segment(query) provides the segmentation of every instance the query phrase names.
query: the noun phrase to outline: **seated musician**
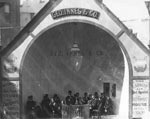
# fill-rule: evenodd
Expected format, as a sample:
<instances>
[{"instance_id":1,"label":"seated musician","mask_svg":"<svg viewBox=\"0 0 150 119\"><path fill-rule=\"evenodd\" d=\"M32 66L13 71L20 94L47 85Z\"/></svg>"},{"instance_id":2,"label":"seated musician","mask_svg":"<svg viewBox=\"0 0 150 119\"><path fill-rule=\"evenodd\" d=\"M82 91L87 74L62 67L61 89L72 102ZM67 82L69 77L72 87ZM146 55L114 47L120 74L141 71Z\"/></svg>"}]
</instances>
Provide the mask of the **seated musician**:
<instances>
[{"instance_id":1,"label":"seated musician","mask_svg":"<svg viewBox=\"0 0 150 119\"><path fill-rule=\"evenodd\" d=\"M43 117L47 117L51 116L52 110L50 104L51 101L50 100L48 94L45 94L43 97L42 101L41 102L42 113Z\"/></svg>"},{"instance_id":2,"label":"seated musician","mask_svg":"<svg viewBox=\"0 0 150 119\"><path fill-rule=\"evenodd\" d=\"M67 105L73 105L74 103L74 97L72 95L72 91L69 90L68 93L68 95L65 100Z\"/></svg>"},{"instance_id":3,"label":"seated musician","mask_svg":"<svg viewBox=\"0 0 150 119\"><path fill-rule=\"evenodd\" d=\"M33 113L35 115L34 111L35 112L36 103L33 99L33 98L32 94L30 97L29 95L26 103L26 113L28 117L33 116Z\"/></svg>"},{"instance_id":4,"label":"seated musician","mask_svg":"<svg viewBox=\"0 0 150 119\"><path fill-rule=\"evenodd\" d=\"M53 113L54 113L56 117L61 117L61 101L57 94L54 94L53 99Z\"/></svg>"},{"instance_id":5,"label":"seated musician","mask_svg":"<svg viewBox=\"0 0 150 119\"><path fill-rule=\"evenodd\" d=\"M108 96L107 96L104 108L105 108L105 113L106 115L110 115L113 114L113 103L110 97Z\"/></svg>"},{"instance_id":6,"label":"seated musician","mask_svg":"<svg viewBox=\"0 0 150 119\"><path fill-rule=\"evenodd\" d=\"M92 112L91 110L92 115L94 115L98 116L99 110L100 100L99 96L97 92L95 92L94 95L92 102L91 109L92 107Z\"/></svg>"},{"instance_id":7,"label":"seated musician","mask_svg":"<svg viewBox=\"0 0 150 119\"><path fill-rule=\"evenodd\" d=\"M81 99L79 92L77 92L74 97L75 106L76 105L81 105L82 104Z\"/></svg>"},{"instance_id":8,"label":"seated musician","mask_svg":"<svg viewBox=\"0 0 150 119\"><path fill-rule=\"evenodd\" d=\"M106 97L104 93L101 93L100 102L100 112L102 116L105 112L105 108L104 108L106 100Z\"/></svg>"},{"instance_id":9,"label":"seated musician","mask_svg":"<svg viewBox=\"0 0 150 119\"><path fill-rule=\"evenodd\" d=\"M88 104L88 95L86 91L84 94L84 97L82 99L82 104Z\"/></svg>"}]
</instances>

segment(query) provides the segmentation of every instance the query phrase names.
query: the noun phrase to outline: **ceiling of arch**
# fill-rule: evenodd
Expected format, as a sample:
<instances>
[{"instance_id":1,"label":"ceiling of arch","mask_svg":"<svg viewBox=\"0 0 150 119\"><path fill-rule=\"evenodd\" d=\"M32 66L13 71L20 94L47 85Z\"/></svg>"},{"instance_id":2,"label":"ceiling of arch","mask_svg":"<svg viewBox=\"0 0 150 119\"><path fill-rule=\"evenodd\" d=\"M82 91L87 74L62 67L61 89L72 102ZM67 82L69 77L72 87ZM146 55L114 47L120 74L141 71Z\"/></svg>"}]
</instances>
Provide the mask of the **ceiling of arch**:
<instances>
[{"instance_id":1,"label":"ceiling of arch","mask_svg":"<svg viewBox=\"0 0 150 119\"><path fill-rule=\"evenodd\" d=\"M83 23L66 23L53 28L48 30L40 36L38 38L32 45L29 50L25 58L23 65L23 79L27 80L31 79L36 80L37 85L40 84L40 79L47 81L47 85L49 84L52 90L55 90L55 86L59 85L61 81L63 86L60 90L63 88L63 92L66 92L70 88L73 90L75 90L77 86L80 87L78 90L90 90L89 87L93 87L93 90L98 90L99 86L95 84L98 81L104 80L106 81L110 80L113 82L117 82L121 84L117 86L119 86L121 89L124 72L124 61L122 53L118 44L110 35L101 29L91 25ZM71 57L67 53L73 44L75 40L78 44L83 57L82 63L80 68L78 71L74 71L70 61ZM90 83L90 79L95 82L93 84ZM74 86L70 86L73 81Z\"/></svg>"}]
</instances>

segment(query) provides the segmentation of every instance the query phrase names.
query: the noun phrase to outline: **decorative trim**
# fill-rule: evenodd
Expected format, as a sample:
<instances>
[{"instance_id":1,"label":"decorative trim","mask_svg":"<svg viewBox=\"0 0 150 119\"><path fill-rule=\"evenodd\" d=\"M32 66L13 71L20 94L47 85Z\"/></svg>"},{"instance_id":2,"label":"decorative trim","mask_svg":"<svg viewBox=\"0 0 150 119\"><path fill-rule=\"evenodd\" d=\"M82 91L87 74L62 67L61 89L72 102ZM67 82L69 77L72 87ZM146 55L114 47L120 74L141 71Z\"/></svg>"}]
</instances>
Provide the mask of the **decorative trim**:
<instances>
[{"instance_id":1,"label":"decorative trim","mask_svg":"<svg viewBox=\"0 0 150 119\"><path fill-rule=\"evenodd\" d=\"M30 33L30 36L34 38L35 37L37 37L32 33Z\"/></svg>"},{"instance_id":2,"label":"decorative trim","mask_svg":"<svg viewBox=\"0 0 150 119\"><path fill-rule=\"evenodd\" d=\"M148 66L147 65L147 57L145 57L142 59L140 59L135 56L133 57L134 61L134 64L133 62L134 67L133 65L135 71L138 73L141 72L145 72Z\"/></svg>"},{"instance_id":3,"label":"decorative trim","mask_svg":"<svg viewBox=\"0 0 150 119\"><path fill-rule=\"evenodd\" d=\"M116 35L117 38L121 37L121 35L126 31L122 30Z\"/></svg>"}]
</instances>

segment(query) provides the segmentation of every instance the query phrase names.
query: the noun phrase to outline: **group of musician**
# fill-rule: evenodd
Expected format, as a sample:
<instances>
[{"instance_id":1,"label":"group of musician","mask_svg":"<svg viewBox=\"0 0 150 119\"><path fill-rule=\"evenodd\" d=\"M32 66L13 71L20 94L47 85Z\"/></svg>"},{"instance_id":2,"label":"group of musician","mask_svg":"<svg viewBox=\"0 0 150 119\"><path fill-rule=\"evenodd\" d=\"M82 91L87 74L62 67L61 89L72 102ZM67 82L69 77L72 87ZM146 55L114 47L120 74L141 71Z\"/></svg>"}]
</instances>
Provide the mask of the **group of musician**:
<instances>
[{"instance_id":1,"label":"group of musician","mask_svg":"<svg viewBox=\"0 0 150 119\"><path fill-rule=\"evenodd\" d=\"M114 114L113 110L113 102L109 96L105 96L104 92L103 94L102 92L100 96L96 91L94 94L89 94L86 92L85 91L84 96L81 97L79 93L79 92L72 94L72 91L69 90L67 95L64 100L61 100L57 94L54 94L52 98L49 98L48 94L45 94L43 97L42 101L38 105L36 101L34 101L33 96L28 96L28 98L26 104L26 113L27 117L33 116L38 117L49 117L58 118L62 117L62 105L69 105L67 106L76 105L89 105L90 115L90 116L97 115L97 113L100 115L110 115Z\"/></svg>"},{"instance_id":2,"label":"group of musician","mask_svg":"<svg viewBox=\"0 0 150 119\"><path fill-rule=\"evenodd\" d=\"M62 104L60 99L57 94L54 94L52 98L50 99L48 95L49 94L45 94L43 97L42 101L41 101L38 105L36 101L34 101L32 94L30 97L29 95L26 103L25 110L25 111L27 119L31 119L31 118L33 119L34 117L43 118L51 117L56 118L60 118L61 116L61 110Z\"/></svg>"},{"instance_id":3,"label":"group of musician","mask_svg":"<svg viewBox=\"0 0 150 119\"><path fill-rule=\"evenodd\" d=\"M107 96L103 93L102 92L100 96L98 93L98 92L93 93L95 94L89 94L89 96L87 92L85 92L83 97L80 97L80 94L78 92L73 95L72 96L72 91L68 91L68 97L67 95L65 103L68 105L83 105L88 104L90 107L90 116L97 115L97 114L102 115L113 115L114 113L114 104L112 100L109 96Z\"/></svg>"}]
</instances>

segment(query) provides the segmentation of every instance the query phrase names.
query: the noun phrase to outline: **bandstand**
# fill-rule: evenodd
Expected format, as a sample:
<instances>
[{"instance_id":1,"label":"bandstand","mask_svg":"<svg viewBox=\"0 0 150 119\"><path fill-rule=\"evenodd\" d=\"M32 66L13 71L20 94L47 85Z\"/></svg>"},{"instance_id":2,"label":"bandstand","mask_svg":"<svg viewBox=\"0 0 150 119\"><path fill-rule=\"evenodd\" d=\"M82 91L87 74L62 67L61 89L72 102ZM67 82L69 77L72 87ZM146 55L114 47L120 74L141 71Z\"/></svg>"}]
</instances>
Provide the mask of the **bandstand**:
<instances>
[{"instance_id":1,"label":"bandstand","mask_svg":"<svg viewBox=\"0 0 150 119\"><path fill-rule=\"evenodd\" d=\"M0 79L1 95L1 103L7 108L9 117L12 119L22 119L26 118L24 111L24 106L28 95L33 95L39 103L41 99L42 93L58 93L63 99L63 97L69 89L79 91L83 93L86 91L91 93L97 91L101 93L103 92L110 96L116 103L116 113L113 115L102 115L101 118L126 119L137 119L142 118L145 114L149 112L150 107L149 88L150 73L149 68L150 55L148 50L132 32L113 14L101 0L50 0L44 7L19 33L14 39L1 53L1 75ZM63 112L62 118L72 119L81 118L85 119L89 118L89 108L87 105L86 108L82 108L82 113L75 117ZM79 51L80 49L82 55L72 58L72 55L68 54L68 49L71 51ZM70 108L70 107L63 109L66 110Z\"/></svg>"}]
</instances>

